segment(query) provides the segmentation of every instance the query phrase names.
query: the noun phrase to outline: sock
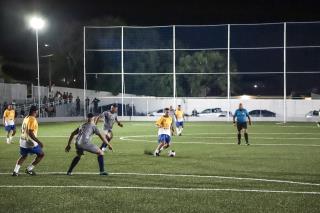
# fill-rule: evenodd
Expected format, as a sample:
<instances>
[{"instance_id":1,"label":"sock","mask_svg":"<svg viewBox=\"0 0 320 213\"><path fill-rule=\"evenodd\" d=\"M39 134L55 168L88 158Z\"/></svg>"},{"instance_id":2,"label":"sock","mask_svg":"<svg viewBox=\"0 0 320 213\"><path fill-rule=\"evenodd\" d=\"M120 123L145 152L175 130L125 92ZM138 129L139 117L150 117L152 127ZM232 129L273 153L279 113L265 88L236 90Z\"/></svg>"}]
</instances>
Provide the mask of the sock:
<instances>
[{"instance_id":1,"label":"sock","mask_svg":"<svg viewBox=\"0 0 320 213\"><path fill-rule=\"evenodd\" d=\"M32 164L28 166L27 169L28 171L32 171L34 168L34 166Z\"/></svg>"},{"instance_id":2,"label":"sock","mask_svg":"<svg viewBox=\"0 0 320 213\"><path fill-rule=\"evenodd\" d=\"M100 148L100 149L104 151L105 149L106 151L107 146L108 145L104 143L103 142ZM110 141L108 137L106 137L106 140L109 142Z\"/></svg>"},{"instance_id":3,"label":"sock","mask_svg":"<svg viewBox=\"0 0 320 213\"><path fill-rule=\"evenodd\" d=\"M246 143L250 143L248 141L248 133L244 133Z\"/></svg>"},{"instance_id":4,"label":"sock","mask_svg":"<svg viewBox=\"0 0 320 213\"><path fill-rule=\"evenodd\" d=\"M103 143L100 148L103 152L104 151L107 149L107 144Z\"/></svg>"},{"instance_id":5,"label":"sock","mask_svg":"<svg viewBox=\"0 0 320 213\"><path fill-rule=\"evenodd\" d=\"M237 136L238 136L238 143L241 143L241 134L239 132Z\"/></svg>"},{"instance_id":6,"label":"sock","mask_svg":"<svg viewBox=\"0 0 320 213\"><path fill-rule=\"evenodd\" d=\"M100 172L104 172L104 160L103 155L98 155L98 159L97 157L98 160Z\"/></svg>"},{"instance_id":7,"label":"sock","mask_svg":"<svg viewBox=\"0 0 320 213\"><path fill-rule=\"evenodd\" d=\"M16 165L14 169L14 172L17 173L19 173L19 170L21 166L17 164Z\"/></svg>"},{"instance_id":8,"label":"sock","mask_svg":"<svg viewBox=\"0 0 320 213\"><path fill-rule=\"evenodd\" d=\"M68 173L71 173L74 168L78 163L80 161L80 157L78 156L76 156L73 160L68 170Z\"/></svg>"},{"instance_id":9,"label":"sock","mask_svg":"<svg viewBox=\"0 0 320 213\"><path fill-rule=\"evenodd\" d=\"M10 136L9 139L10 143L12 140L12 136Z\"/></svg>"},{"instance_id":10,"label":"sock","mask_svg":"<svg viewBox=\"0 0 320 213\"><path fill-rule=\"evenodd\" d=\"M10 143L10 140L7 136L6 141L8 143Z\"/></svg>"}]
</instances>

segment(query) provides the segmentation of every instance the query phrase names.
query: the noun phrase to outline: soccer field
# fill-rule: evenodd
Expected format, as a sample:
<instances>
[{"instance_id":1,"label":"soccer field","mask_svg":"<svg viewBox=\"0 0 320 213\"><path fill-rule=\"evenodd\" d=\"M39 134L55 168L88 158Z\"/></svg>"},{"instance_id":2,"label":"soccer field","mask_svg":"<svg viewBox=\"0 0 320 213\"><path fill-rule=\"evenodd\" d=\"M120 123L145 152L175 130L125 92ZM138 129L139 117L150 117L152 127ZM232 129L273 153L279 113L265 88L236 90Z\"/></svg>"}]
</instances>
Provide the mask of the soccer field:
<instances>
[{"instance_id":1,"label":"soccer field","mask_svg":"<svg viewBox=\"0 0 320 213\"><path fill-rule=\"evenodd\" d=\"M14 138L14 144L9 145L5 144L5 132L1 130L0 157L0 200L1 212L115 212L307 212L319 212L320 206L320 130L314 123L292 123L285 125L261 122L249 127L250 146L236 145L236 130L230 123L216 122L187 122L182 136L173 137L172 149L176 150L176 158L167 157L167 150L159 158L144 153L153 152L156 146L157 130L151 122L124 122L124 128L114 127L113 152L105 152L105 166L110 176L98 176L98 165L96 156L89 153L85 154L76 168L72 177L65 174L75 154L74 146L70 153L65 153L64 149L71 131L81 123L66 123L40 124L39 137L44 143L45 159L34 169L39 175L31 177L23 173L32 158L30 156L20 171L20 177L10 177L18 155L18 138ZM93 143L100 144L96 135Z\"/></svg>"}]
</instances>

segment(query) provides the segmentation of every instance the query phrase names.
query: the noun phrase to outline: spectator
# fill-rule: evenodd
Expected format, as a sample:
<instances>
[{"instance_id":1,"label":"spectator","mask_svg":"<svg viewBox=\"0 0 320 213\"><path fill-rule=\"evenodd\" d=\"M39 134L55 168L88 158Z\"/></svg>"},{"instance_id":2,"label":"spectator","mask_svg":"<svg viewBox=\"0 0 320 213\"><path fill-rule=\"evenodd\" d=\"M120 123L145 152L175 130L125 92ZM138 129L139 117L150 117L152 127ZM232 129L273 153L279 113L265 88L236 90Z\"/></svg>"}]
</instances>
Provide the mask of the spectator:
<instances>
[{"instance_id":1,"label":"spectator","mask_svg":"<svg viewBox=\"0 0 320 213\"><path fill-rule=\"evenodd\" d=\"M99 100L100 99L94 98L92 102L93 104L93 109L94 113L99 113L98 110L98 103L101 101Z\"/></svg>"},{"instance_id":2,"label":"spectator","mask_svg":"<svg viewBox=\"0 0 320 213\"><path fill-rule=\"evenodd\" d=\"M47 104L48 99L47 96L44 96L42 104L43 102L44 105Z\"/></svg>"},{"instance_id":3,"label":"spectator","mask_svg":"<svg viewBox=\"0 0 320 213\"><path fill-rule=\"evenodd\" d=\"M23 117L21 118L25 117L25 109L23 108L25 108L24 104L21 108L20 113L20 117Z\"/></svg>"},{"instance_id":4,"label":"spectator","mask_svg":"<svg viewBox=\"0 0 320 213\"><path fill-rule=\"evenodd\" d=\"M88 114L89 111L90 99L87 97L85 100L86 108Z\"/></svg>"},{"instance_id":5,"label":"spectator","mask_svg":"<svg viewBox=\"0 0 320 213\"><path fill-rule=\"evenodd\" d=\"M195 108L192 112L192 116L197 116L198 114L197 110Z\"/></svg>"},{"instance_id":6,"label":"spectator","mask_svg":"<svg viewBox=\"0 0 320 213\"><path fill-rule=\"evenodd\" d=\"M49 95L49 103L51 103L55 102L55 99L51 96L53 95Z\"/></svg>"},{"instance_id":7,"label":"spectator","mask_svg":"<svg viewBox=\"0 0 320 213\"><path fill-rule=\"evenodd\" d=\"M72 103L73 102L73 98L72 93L69 93L68 100L69 98L69 103Z\"/></svg>"},{"instance_id":8,"label":"spectator","mask_svg":"<svg viewBox=\"0 0 320 213\"><path fill-rule=\"evenodd\" d=\"M62 97L63 99L64 104L68 103L67 102L68 94L65 92L64 92Z\"/></svg>"},{"instance_id":9,"label":"spectator","mask_svg":"<svg viewBox=\"0 0 320 213\"><path fill-rule=\"evenodd\" d=\"M76 113L78 117L80 114L80 100L79 95L76 99Z\"/></svg>"}]
</instances>

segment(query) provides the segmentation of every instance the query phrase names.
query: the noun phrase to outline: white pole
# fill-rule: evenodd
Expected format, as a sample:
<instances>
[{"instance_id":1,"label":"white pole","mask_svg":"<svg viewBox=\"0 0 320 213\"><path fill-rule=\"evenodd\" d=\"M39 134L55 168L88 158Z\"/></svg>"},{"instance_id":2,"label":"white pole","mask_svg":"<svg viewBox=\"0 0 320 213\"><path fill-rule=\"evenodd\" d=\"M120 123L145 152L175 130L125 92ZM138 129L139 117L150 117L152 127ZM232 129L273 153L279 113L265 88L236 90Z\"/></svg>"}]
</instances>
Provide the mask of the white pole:
<instances>
[{"instance_id":1,"label":"white pole","mask_svg":"<svg viewBox=\"0 0 320 213\"><path fill-rule=\"evenodd\" d=\"M227 42L228 47L226 48L228 48L227 53L227 93L228 105L227 120L230 121L230 114L229 116L230 108L230 24L228 24L228 44Z\"/></svg>"},{"instance_id":2,"label":"white pole","mask_svg":"<svg viewBox=\"0 0 320 213\"><path fill-rule=\"evenodd\" d=\"M38 38L38 29L36 29L36 38L37 54L37 67L38 83L38 105L39 113L39 117L41 117L41 102L40 97L41 99L40 92L40 76L39 61L39 53Z\"/></svg>"},{"instance_id":3,"label":"white pole","mask_svg":"<svg viewBox=\"0 0 320 213\"><path fill-rule=\"evenodd\" d=\"M124 46L123 42L124 36L124 28L122 25L121 30L121 79L122 91L121 95L122 111L122 116L123 118L124 110L124 106L123 108L124 100Z\"/></svg>"},{"instance_id":4,"label":"white pole","mask_svg":"<svg viewBox=\"0 0 320 213\"><path fill-rule=\"evenodd\" d=\"M133 108L134 110L134 106L133 97L131 102L132 104L132 116L131 114L132 118L134 115Z\"/></svg>"},{"instance_id":5,"label":"white pole","mask_svg":"<svg viewBox=\"0 0 320 213\"><path fill-rule=\"evenodd\" d=\"M286 112L287 114L286 105L286 98L287 100L286 93L286 22L284 22L284 42L283 46L284 50L283 59L283 74L284 80L283 85L284 89L283 106L283 110L284 114L283 121L285 124L287 119L286 116L287 118Z\"/></svg>"},{"instance_id":6,"label":"white pole","mask_svg":"<svg viewBox=\"0 0 320 213\"><path fill-rule=\"evenodd\" d=\"M175 109L176 105L176 57L175 42L176 44L175 37L175 25L173 25L173 106Z\"/></svg>"},{"instance_id":7,"label":"white pole","mask_svg":"<svg viewBox=\"0 0 320 213\"><path fill-rule=\"evenodd\" d=\"M85 45L86 43L85 38L86 40L85 33L86 28L84 25L83 32L83 59L84 63L83 67L84 71L84 90L83 95L84 111L84 118L86 118L87 107L86 104L86 56L85 58L86 54L86 45Z\"/></svg>"}]
</instances>

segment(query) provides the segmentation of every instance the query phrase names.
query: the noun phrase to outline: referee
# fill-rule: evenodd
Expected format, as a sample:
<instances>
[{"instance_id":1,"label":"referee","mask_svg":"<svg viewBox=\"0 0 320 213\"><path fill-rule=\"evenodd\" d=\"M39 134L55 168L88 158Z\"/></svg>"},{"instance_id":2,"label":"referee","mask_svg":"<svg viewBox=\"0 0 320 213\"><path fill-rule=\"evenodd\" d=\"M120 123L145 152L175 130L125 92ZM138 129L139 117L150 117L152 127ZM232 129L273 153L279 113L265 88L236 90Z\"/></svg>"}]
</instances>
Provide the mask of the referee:
<instances>
[{"instance_id":1,"label":"referee","mask_svg":"<svg viewBox=\"0 0 320 213\"><path fill-rule=\"evenodd\" d=\"M235 112L233 116L233 124L237 126L238 136L237 134L238 140L238 145L242 144L241 143L241 131L243 130L246 143L246 145L250 145L249 143L247 129L247 119L248 117L249 125L251 125L251 120L249 115L246 109L243 108L243 104L241 103L240 102L239 107Z\"/></svg>"}]
</instances>

